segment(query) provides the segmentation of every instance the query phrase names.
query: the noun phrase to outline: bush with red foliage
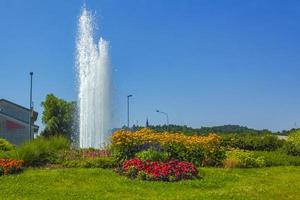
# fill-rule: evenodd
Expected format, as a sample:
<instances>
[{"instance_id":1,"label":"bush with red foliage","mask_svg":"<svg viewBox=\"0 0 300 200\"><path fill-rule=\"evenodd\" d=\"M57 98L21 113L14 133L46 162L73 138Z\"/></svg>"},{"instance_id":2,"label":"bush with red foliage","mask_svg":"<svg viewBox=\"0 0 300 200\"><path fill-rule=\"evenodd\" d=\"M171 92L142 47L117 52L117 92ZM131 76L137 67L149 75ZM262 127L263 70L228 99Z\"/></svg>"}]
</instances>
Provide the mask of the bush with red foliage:
<instances>
[{"instance_id":1,"label":"bush with red foliage","mask_svg":"<svg viewBox=\"0 0 300 200\"><path fill-rule=\"evenodd\" d=\"M14 174L19 172L22 171L24 163L24 161L22 160L6 159L0 159L0 176L3 175Z\"/></svg>"},{"instance_id":2,"label":"bush with red foliage","mask_svg":"<svg viewBox=\"0 0 300 200\"><path fill-rule=\"evenodd\" d=\"M143 161L136 158L123 162L122 167L124 174L131 178L139 178L143 180L167 181L176 181L184 179L189 179L196 178L198 173L197 169L193 163L189 162L174 160L164 162L152 161Z\"/></svg>"},{"instance_id":3,"label":"bush with red foliage","mask_svg":"<svg viewBox=\"0 0 300 200\"><path fill-rule=\"evenodd\" d=\"M94 149L83 149L82 151L81 149L81 154L83 158L91 158L106 157L110 157L111 155L111 154L108 150Z\"/></svg>"}]
</instances>

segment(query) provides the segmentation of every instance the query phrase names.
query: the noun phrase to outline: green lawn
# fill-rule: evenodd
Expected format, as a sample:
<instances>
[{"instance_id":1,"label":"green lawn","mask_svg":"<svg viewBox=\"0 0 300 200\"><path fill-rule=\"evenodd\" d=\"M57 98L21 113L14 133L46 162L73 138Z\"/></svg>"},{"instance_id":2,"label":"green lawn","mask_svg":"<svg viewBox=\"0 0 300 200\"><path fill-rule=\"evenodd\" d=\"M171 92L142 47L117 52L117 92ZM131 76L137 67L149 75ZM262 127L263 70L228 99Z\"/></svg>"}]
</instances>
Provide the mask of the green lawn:
<instances>
[{"instance_id":1,"label":"green lawn","mask_svg":"<svg viewBox=\"0 0 300 200\"><path fill-rule=\"evenodd\" d=\"M222 200L229 199L261 199L265 200L270 199L277 199L281 200L290 199L300 199L300 167L272 167L274 168L252 169L226 169L206 168L199 170L203 177L199 180L185 181L173 183L133 181L119 176L110 170L95 169L29 169L19 175L0 177L0 199L7 200L27 199L32 200L38 199L65 200L70 199L74 200L113 199L210 199L218 199Z\"/></svg>"}]
</instances>

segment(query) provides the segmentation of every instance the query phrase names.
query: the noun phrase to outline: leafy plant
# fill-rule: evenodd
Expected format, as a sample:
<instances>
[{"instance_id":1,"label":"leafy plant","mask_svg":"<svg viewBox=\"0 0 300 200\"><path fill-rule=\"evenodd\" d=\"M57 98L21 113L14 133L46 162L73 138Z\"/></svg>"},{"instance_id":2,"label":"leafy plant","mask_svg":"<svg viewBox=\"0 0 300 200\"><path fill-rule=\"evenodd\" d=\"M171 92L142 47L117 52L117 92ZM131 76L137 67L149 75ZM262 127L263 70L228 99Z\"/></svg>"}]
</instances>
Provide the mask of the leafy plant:
<instances>
[{"instance_id":1,"label":"leafy plant","mask_svg":"<svg viewBox=\"0 0 300 200\"><path fill-rule=\"evenodd\" d=\"M14 149L16 147L14 145L10 143L6 140L2 138L0 138L0 151L10 151Z\"/></svg>"},{"instance_id":2,"label":"leafy plant","mask_svg":"<svg viewBox=\"0 0 300 200\"><path fill-rule=\"evenodd\" d=\"M266 166L265 160L263 156L255 156L255 154L254 153L250 151L236 150L231 150L233 151L229 151L226 153L227 157L224 161L223 163L225 167L232 167L251 168L257 168Z\"/></svg>"},{"instance_id":3,"label":"leafy plant","mask_svg":"<svg viewBox=\"0 0 300 200\"><path fill-rule=\"evenodd\" d=\"M110 157L100 157L96 158L90 158L75 160L68 160L63 162L62 164L64 167L73 168L104 168L104 169L108 168L112 168L116 167L116 162L114 158Z\"/></svg>"},{"instance_id":4,"label":"leafy plant","mask_svg":"<svg viewBox=\"0 0 300 200\"><path fill-rule=\"evenodd\" d=\"M137 175L137 179L144 180L150 179L149 178L148 174L143 171L139 171Z\"/></svg>"},{"instance_id":5,"label":"leafy plant","mask_svg":"<svg viewBox=\"0 0 300 200\"><path fill-rule=\"evenodd\" d=\"M263 157L265 161L267 167L276 166L300 166L300 156L296 156L288 155L284 152L278 151L269 152L263 151L253 151L254 156L257 157Z\"/></svg>"},{"instance_id":6,"label":"leafy plant","mask_svg":"<svg viewBox=\"0 0 300 200\"><path fill-rule=\"evenodd\" d=\"M296 156L300 156L300 130L297 130L293 132L288 136L287 142L284 148L285 148L285 149L287 153L287 154Z\"/></svg>"},{"instance_id":7,"label":"leafy plant","mask_svg":"<svg viewBox=\"0 0 300 200\"><path fill-rule=\"evenodd\" d=\"M59 151L70 148L69 142L65 137L61 136L53 136L48 138L42 137L36 139L25 143L18 148L17 149L18 157L23 160L24 160L26 165L31 166L39 166L51 163L55 163L56 160L58 156Z\"/></svg>"},{"instance_id":8,"label":"leafy plant","mask_svg":"<svg viewBox=\"0 0 300 200\"><path fill-rule=\"evenodd\" d=\"M222 135L222 146L223 146L227 148L236 148L245 150L258 151L273 151L282 148L285 142L284 140L280 140L276 135L266 134L261 134L263 135L257 134L226 134Z\"/></svg>"},{"instance_id":9,"label":"leafy plant","mask_svg":"<svg viewBox=\"0 0 300 200\"><path fill-rule=\"evenodd\" d=\"M153 148L148 148L150 149L146 150L140 152L136 154L136 157L144 161L165 161L169 158L169 154L166 152L158 151Z\"/></svg>"}]
</instances>

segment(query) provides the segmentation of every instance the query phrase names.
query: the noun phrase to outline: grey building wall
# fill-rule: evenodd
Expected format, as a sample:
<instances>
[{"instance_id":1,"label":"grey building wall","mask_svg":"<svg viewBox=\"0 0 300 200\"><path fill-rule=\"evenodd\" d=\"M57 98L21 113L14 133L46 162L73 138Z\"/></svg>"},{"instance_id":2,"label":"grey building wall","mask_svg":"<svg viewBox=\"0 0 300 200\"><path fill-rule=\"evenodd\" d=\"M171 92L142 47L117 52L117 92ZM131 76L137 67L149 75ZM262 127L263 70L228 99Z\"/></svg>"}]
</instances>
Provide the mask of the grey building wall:
<instances>
[{"instance_id":1,"label":"grey building wall","mask_svg":"<svg viewBox=\"0 0 300 200\"><path fill-rule=\"evenodd\" d=\"M29 124L29 120L30 110L6 100L1 99L0 102L0 138L3 138L16 145L19 145L30 139ZM32 125L32 131L33 135L31 137L38 132L38 127L34 125ZM6 124L8 123L18 125L15 127L10 127ZM32 120L36 120L37 114L38 113L34 112L34 119Z\"/></svg>"},{"instance_id":2,"label":"grey building wall","mask_svg":"<svg viewBox=\"0 0 300 200\"><path fill-rule=\"evenodd\" d=\"M0 138L3 138L16 145L19 145L26 141L30 139L29 134L29 124L26 124L9 117L6 116L0 113ZM9 130L6 126L7 120L13 122L22 126L22 128L10 129Z\"/></svg>"}]
</instances>

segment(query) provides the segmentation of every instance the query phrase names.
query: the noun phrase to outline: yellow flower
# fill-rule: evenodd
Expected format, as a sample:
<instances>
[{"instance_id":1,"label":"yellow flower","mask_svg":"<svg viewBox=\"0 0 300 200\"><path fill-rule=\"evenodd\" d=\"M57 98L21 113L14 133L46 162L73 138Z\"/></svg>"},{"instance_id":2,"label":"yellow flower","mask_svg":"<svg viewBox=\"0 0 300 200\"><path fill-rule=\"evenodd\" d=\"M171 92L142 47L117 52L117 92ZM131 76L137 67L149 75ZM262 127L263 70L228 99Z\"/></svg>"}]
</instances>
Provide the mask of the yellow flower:
<instances>
[{"instance_id":1,"label":"yellow flower","mask_svg":"<svg viewBox=\"0 0 300 200\"><path fill-rule=\"evenodd\" d=\"M152 130L148 129L143 129L134 132L125 130L119 130L114 133L112 137L112 141L113 145L135 145L147 143L160 143L161 145L176 144L183 146L188 149L206 148L208 150L214 150L216 146L220 144L221 139L218 135L214 134L210 134L207 136L197 136L199 135L188 136L181 133L170 133L166 132L162 133L158 133Z\"/></svg>"}]
</instances>

